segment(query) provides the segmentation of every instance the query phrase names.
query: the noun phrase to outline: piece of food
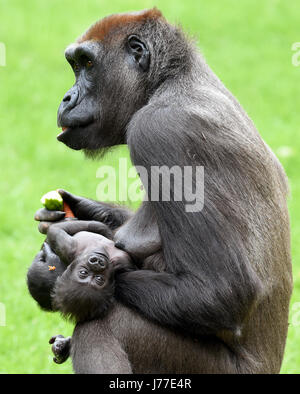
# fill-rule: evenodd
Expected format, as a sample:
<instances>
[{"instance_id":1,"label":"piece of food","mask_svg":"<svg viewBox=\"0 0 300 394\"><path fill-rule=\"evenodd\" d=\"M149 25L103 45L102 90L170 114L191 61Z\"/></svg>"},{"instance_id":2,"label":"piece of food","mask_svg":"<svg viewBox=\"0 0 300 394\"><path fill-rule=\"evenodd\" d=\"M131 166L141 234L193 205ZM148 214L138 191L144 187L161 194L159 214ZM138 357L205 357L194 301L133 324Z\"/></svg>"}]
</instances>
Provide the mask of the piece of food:
<instances>
[{"instance_id":1,"label":"piece of food","mask_svg":"<svg viewBox=\"0 0 300 394\"><path fill-rule=\"evenodd\" d=\"M75 218L75 216L72 211L68 204L64 201L63 202L63 210L65 213L65 218Z\"/></svg>"},{"instance_id":2,"label":"piece of food","mask_svg":"<svg viewBox=\"0 0 300 394\"><path fill-rule=\"evenodd\" d=\"M63 210L63 200L60 194L56 191L51 191L47 193L41 198L41 203L43 204L45 208L52 211L53 210Z\"/></svg>"},{"instance_id":3,"label":"piece of food","mask_svg":"<svg viewBox=\"0 0 300 394\"><path fill-rule=\"evenodd\" d=\"M57 192L59 191L50 191L41 198L41 202L47 210L54 211L58 210L66 212L65 213L65 218L75 218L75 217L71 209L68 204L64 201L63 200L62 196Z\"/></svg>"},{"instance_id":4,"label":"piece of food","mask_svg":"<svg viewBox=\"0 0 300 394\"><path fill-rule=\"evenodd\" d=\"M56 270L56 266L51 266L49 265L48 267L49 271L52 271Z\"/></svg>"}]
</instances>

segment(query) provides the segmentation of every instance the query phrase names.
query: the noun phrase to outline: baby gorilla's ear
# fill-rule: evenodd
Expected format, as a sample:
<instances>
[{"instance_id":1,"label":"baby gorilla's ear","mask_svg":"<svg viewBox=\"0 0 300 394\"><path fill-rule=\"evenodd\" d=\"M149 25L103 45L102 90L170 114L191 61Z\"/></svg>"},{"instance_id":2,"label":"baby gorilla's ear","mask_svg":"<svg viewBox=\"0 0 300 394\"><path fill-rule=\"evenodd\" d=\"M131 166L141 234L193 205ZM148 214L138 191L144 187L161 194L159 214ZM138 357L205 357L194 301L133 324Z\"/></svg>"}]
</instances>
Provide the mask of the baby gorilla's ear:
<instances>
[{"instance_id":1,"label":"baby gorilla's ear","mask_svg":"<svg viewBox=\"0 0 300 394\"><path fill-rule=\"evenodd\" d=\"M53 309L61 312L64 317L72 320L77 323L92 320L99 318L103 318L108 311L113 302L114 288L114 274L111 264L104 264L100 267L101 273L93 273L90 268L90 264L96 264L95 252L81 257L72 262L62 276L57 281L52 296L52 301ZM87 272L92 272L96 279L94 285L89 281L81 281L79 278L80 272L77 270L82 270L82 275L84 275L85 268ZM101 283L97 286L97 275L103 278Z\"/></svg>"}]
</instances>

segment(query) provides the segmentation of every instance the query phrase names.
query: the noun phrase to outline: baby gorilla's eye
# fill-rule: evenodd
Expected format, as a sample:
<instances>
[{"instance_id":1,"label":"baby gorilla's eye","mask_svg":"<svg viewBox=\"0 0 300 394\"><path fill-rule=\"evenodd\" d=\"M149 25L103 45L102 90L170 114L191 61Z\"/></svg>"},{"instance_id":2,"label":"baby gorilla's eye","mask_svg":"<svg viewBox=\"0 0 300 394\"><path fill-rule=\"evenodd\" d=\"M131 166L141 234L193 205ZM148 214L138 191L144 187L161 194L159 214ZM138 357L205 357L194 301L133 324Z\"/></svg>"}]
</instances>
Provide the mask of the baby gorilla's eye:
<instances>
[{"instance_id":1,"label":"baby gorilla's eye","mask_svg":"<svg viewBox=\"0 0 300 394\"><path fill-rule=\"evenodd\" d=\"M104 280L103 276L102 275L98 275L96 276L95 277L96 283L99 285L103 285L105 281Z\"/></svg>"},{"instance_id":2,"label":"baby gorilla's eye","mask_svg":"<svg viewBox=\"0 0 300 394\"><path fill-rule=\"evenodd\" d=\"M79 274L80 278L84 278L88 276L88 271L84 269L81 269L79 272Z\"/></svg>"}]
</instances>

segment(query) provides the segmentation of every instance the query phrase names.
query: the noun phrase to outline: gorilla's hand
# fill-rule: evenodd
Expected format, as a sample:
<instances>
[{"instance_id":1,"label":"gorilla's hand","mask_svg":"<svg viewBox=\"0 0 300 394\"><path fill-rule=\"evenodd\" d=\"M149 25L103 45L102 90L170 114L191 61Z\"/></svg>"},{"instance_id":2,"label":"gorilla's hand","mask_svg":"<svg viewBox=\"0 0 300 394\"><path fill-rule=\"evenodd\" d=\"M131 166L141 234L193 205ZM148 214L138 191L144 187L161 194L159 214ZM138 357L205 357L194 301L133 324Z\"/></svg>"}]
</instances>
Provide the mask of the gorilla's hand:
<instances>
[{"instance_id":1,"label":"gorilla's hand","mask_svg":"<svg viewBox=\"0 0 300 394\"><path fill-rule=\"evenodd\" d=\"M77 219L81 220L98 221L103 223L109 226L113 230L119 227L132 216L133 213L127 208L108 203L100 202L85 198L73 195L65 190L58 190L66 204L67 202Z\"/></svg>"},{"instance_id":2,"label":"gorilla's hand","mask_svg":"<svg viewBox=\"0 0 300 394\"><path fill-rule=\"evenodd\" d=\"M64 190L58 190L64 201L68 204L75 216L78 220L97 221L102 222L108 225L113 230L122 225L132 214L132 212L125 208L92 200L74 195ZM54 222L64 219L66 213L59 211L50 211L44 208L38 210L35 215L35 220L40 221L39 231L44 234L47 232L47 228Z\"/></svg>"},{"instance_id":3,"label":"gorilla's hand","mask_svg":"<svg viewBox=\"0 0 300 394\"><path fill-rule=\"evenodd\" d=\"M71 337L69 337L65 338L65 337L61 335L56 335L58 336L54 336L49 340L49 344L52 344L52 351L54 355L53 361L58 364L61 364L65 362L68 358L70 354L71 344Z\"/></svg>"},{"instance_id":4,"label":"gorilla's hand","mask_svg":"<svg viewBox=\"0 0 300 394\"><path fill-rule=\"evenodd\" d=\"M38 228L40 233L45 234L46 234L48 229L51 224L61 221L63 221L65 216L65 212L61 211L52 211L46 209L46 208L42 208L38 210L37 210L34 216L34 220L38 221L40 222Z\"/></svg>"},{"instance_id":5,"label":"gorilla's hand","mask_svg":"<svg viewBox=\"0 0 300 394\"><path fill-rule=\"evenodd\" d=\"M103 211L101 203L81 197L73 195L63 190L59 190L59 192L63 198L68 204L77 219L90 221L93 220L103 222L107 217ZM40 222L38 227L39 231L43 234L47 233L49 227L56 222L60 222L64 220L65 216L65 212L61 211L51 211L45 208L40 208L35 214L34 219Z\"/></svg>"},{"instance_id":6,"label":"gorilla's hand","mask_svg":"<svg viewBox=\"0 0 300 394\"><path fill-rule=\"evenodd\" d=\"M90 220L88 221L94 220L99 221L104 223L107 218L107 210L108 206L106 204L82 197L77 196L70 193L64 190L58 190L66 204L67 202L77 219L82 220Z\"/></svg>"}]
</instances>

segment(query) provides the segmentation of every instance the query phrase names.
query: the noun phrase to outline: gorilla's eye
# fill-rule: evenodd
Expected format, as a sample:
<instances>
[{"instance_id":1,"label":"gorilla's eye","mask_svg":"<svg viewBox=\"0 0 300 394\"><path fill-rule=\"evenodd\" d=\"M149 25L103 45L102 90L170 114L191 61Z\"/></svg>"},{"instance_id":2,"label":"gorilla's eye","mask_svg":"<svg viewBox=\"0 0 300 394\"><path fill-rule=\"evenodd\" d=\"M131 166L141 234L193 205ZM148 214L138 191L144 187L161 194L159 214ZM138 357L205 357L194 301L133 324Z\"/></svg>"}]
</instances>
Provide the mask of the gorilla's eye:
<instances>
[{"instance_id":1,"label":"gorilla's eye","mask_svg":"<svg viewBox=\"0 0 300 394\"><path fill-rule=\"evenodd\" d=\"M89 68L88 69L93 67L93 62L90 60L88 60L85 65L87 67L85 68Z\"/></svg>"},{"instance_id":2,"label":"gorilla's eye","mask_svg":"<svg viewBox=\"0 0 300 394\"><path fill-rule=\"evenodd\" d=\"M98 275L96 276L95 277L96 283L99 285L103 285L105 281L104 280L103 276L99 275Z\"/></svg>"},{"instance_id":3,"label":"gorilla's eye","mask_svg":"<svg viewBox=\"0 0 300 394\"><path fill-rule=\"evenodd\" d=\"M84 278L88 276L88 271L84 269L81 269L79 272L79 274L80 278Z\"/></svg>"},{"instance_id":4,"label":"gorilla's eye","mask_svg":"<svg viewBox=\"0 0 300 394\"><path fill-rule=\"evenodd\" d=\"M83 54L79 57L78 61L81 66L87 68L85 69L89 69L93 67L93 62L90 57L89 57L84 54Z\"/></svg>"}]
</instances>

